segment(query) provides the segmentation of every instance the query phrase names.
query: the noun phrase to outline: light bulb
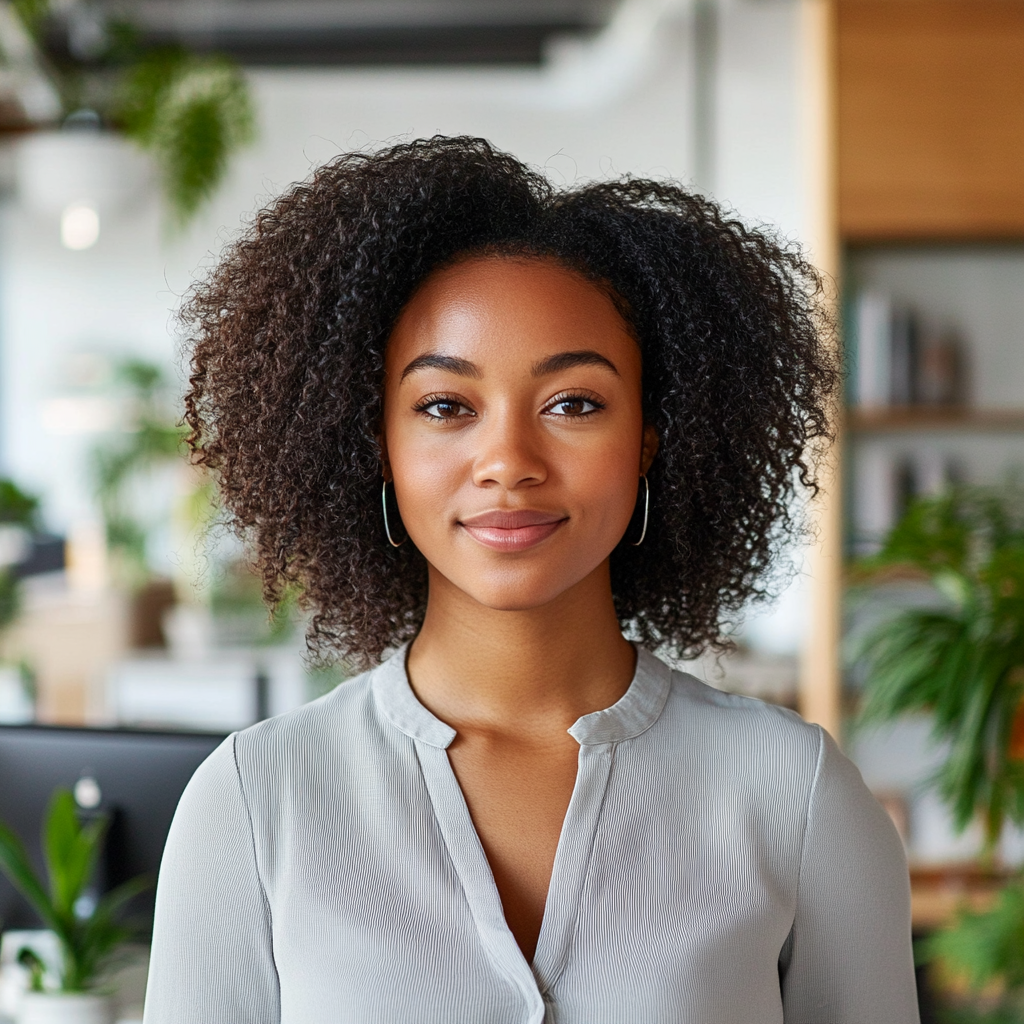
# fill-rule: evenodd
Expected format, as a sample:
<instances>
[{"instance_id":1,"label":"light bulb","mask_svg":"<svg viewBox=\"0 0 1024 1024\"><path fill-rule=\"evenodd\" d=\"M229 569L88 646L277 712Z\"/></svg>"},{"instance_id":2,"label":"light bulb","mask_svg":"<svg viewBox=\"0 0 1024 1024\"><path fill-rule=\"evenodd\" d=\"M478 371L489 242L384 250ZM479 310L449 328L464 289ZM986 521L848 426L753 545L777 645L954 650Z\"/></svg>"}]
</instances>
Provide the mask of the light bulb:
<instances>
[{"instance_id":1,"label":"light bulb","mask_svg":"<svg viewBox=\"0 0 1024 1024\"><path fill-rule=\"evenodd\" d=\"M97 209L91 202L82 201L69 204L61 213L61 242L67 249L82 250L92 247L98 239L100 231L100 221Z\"/></svg>"}]
</instances>

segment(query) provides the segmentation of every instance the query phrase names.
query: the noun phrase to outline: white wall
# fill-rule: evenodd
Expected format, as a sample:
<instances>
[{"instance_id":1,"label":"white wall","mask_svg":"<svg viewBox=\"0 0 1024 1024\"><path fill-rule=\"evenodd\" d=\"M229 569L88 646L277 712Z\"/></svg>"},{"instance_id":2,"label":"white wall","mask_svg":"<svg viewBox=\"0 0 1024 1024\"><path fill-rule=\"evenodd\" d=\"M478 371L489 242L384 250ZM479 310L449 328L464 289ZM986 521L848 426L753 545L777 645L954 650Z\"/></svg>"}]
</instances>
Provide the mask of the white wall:
<instances>
[{"instance_id":1,"label":"white wall","mask_svg":"<svg viewBox=\"0 0 1024 1024\"><path fill-rule=\"evenodd\" d=\"M52 433L44 424L45 402L75 393L76 353L132 351L172 365L176 358L170 315L197 269L208 262L258 205L338 152L395 138L441 133L481 134L565 181L624 173L692 179L693 61L689 10L668 0L630 0L612 32L589 47L567 46L543 70L263 71L252 74L261 123L259 142L236 161L226 185L184 238L162 239L157 202L103 224L100 240L93 249L74 253L60 247L57 225L9 202L0 215L0 449L3 470L45 497L47 520L59 530L93 514L83 475L83 454L96 435ZM801 234L803 210L797 132L797 0L733 0L722 5L715 96L714 192L748 219L776 224L789 236Z\"/></svg>"}]
</instances>

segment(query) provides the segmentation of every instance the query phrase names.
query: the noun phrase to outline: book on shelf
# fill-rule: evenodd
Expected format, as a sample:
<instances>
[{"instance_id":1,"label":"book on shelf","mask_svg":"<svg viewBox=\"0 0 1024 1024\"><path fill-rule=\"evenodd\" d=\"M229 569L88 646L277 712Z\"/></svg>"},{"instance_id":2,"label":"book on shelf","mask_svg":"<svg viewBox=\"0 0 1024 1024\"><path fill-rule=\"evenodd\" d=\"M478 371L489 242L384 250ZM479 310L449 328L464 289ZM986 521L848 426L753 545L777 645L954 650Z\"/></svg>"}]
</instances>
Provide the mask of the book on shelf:
<instances>
[{"instance_id":1,"label":"book on shelf","mask_svg":"<svg viewBox=\"0 0 1024 1024\"><path fill-rule=\"evenodd\" d=\"M915 406L934 408L963 405L967 394L967 369L963 343L958 333L949 325L926 315L882 291L867 288L856 295L850 309L847 343L851 407L866 411Z\"/></svg>"},{"instance_id":2,"label":"book on shelf","mask_svg":"<svg viewBox=\"0 0 1024 1024\"><path fill-rule=\"evenodd\" d=\"M887 445L869 445L856 454L852 495L852 532L853 554L859 556L872 554L878 551L883 540L902 515L910 501L916 497L939 494L963 477L960 465L955 457L930 445L909 451L895 450Z\"/></svg>"}]
</instances>

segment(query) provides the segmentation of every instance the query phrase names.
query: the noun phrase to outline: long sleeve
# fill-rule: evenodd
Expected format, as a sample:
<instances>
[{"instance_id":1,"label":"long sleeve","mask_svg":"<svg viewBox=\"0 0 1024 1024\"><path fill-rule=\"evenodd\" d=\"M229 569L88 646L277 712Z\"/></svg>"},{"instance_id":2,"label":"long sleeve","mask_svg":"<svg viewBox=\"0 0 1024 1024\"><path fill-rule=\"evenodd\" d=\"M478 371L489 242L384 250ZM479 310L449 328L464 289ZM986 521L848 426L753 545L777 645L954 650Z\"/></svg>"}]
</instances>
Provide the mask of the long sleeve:
<instances>
[{"instance_id":1,"label":"long sleeve","mask_svg":"<svg viewBox=\"0 0 1024 1024\"><path fill-rule=\"evenodd\" d=\"M270 912L257 870L251 825L238 776L232 735L201 766L185 790L173 820L161 866L157 891L152 953L144 1018L145 1024L278 1024L280 1018L279 988L272 951Z\"/></svg>"},{"instance_id":2,"label":"long sleeve","mask_svg":"<svg viewBox=\"0 0 1024 1024\"><path fill-rule=\"evenodd\" d=\"M794 925L783 962L784 1021L788 1024L919 1024L911 940L909 880L903 847L889 818L867 790L856 767L842 755L824 731L808 810Z\"/></svg>"}]
</instances>

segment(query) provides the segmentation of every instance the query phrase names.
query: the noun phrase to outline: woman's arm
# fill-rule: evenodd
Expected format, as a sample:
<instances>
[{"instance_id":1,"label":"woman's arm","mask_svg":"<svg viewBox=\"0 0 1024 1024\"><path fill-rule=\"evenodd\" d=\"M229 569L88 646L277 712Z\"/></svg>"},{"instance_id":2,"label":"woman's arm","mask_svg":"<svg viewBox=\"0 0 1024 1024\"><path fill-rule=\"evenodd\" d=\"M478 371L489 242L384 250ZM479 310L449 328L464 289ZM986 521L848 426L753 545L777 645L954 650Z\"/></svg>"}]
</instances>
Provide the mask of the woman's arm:
<instances>
[{"instance_id":1,"label":"woman's arm","mask_svg":"<svg viewBox=\"0 0 1024 1024\"><path fill-rule=\"evenodd\" d=\"M232 735L200 767L185 790L174 817L161 866L157 891L152 953L144 1018L145 1024L278 1024L280 1017L278 982L272 951L270 912L256 866L251 824L237 772Z\"/></svg>"},{"instance_id":2,"label":"woman's arm","mask_svg":"<svg viewBox=\"0 0 1024 1024\"><path fill-rule=\"evenodd\" d=\"M856 767L839 752L831 738L824 732L808 810L794 927L781 963L785 1024L918 1024L919 1019L911 942L909 877L902 844L888 816L867 790Z\"/></svg>"}]
</instances>

